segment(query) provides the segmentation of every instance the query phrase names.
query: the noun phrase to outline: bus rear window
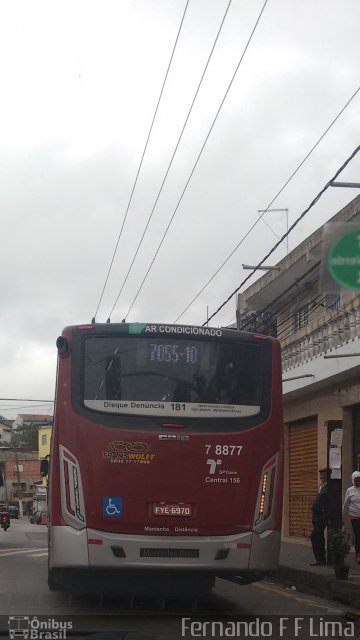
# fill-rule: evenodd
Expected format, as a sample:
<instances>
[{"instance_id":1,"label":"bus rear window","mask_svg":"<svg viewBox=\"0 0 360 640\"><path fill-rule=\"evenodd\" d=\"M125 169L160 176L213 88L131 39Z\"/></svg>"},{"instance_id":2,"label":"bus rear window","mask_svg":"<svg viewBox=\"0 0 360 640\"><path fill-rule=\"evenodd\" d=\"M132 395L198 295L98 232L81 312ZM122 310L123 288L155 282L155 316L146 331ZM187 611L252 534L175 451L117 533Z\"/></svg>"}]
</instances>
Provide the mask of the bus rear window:
<instances>
[{"instance_id":1,"label":"bus rear window","mask_svg":"<svg viewBox=\"0 0 360 640\"><path fill-rule=\"evenodd\" d=\"M83 368L83 404L89 409L100 412L139 415L170 416L174 415L195 418L224 418L254 416L260 414L263 384L262 377L263 368L262 364L263 350L261 345L241 342L203 341L153 337L108 337L94 336L85 338Z\"/></svg>"}]
</instances>

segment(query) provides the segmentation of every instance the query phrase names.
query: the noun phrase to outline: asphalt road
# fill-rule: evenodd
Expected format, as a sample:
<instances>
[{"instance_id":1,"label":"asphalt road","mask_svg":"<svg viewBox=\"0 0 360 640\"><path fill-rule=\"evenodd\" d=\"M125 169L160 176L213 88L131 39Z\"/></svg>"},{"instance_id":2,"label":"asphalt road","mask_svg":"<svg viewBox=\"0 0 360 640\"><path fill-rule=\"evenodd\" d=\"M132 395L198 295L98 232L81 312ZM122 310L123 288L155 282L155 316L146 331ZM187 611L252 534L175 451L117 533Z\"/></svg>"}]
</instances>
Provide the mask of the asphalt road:
<instances>
[{"instance_id":1,"label":"asphalt road","mask_svg":"<svg viewBox=\"0 0 360 640\"><path fill-rule=\"evenodd\" d=\"M157 640L198 637L223 637L226 629L219 627L197 627L192 623L239 621L249 624L257 619L258 629L241 628L240 635L232 635L228 629L228 637L282 637L286 638L335 637L343 636L333 634L334 628L324 629L325 622L335 620L347 626L348 616L360 613L334 602L306 595L266 580L244 587L219 579L210 598L195 601L190 599L117 598L75 595L59 592L49 592L47 585L47 530L45 526L32 525L26 520L13 521L8 532L0 531L0 630L7 631L9 616L19 615L37 617L61 616L65 620L71 620L74 627L81 629L131 630ZM310 618L315 621L310 629ZM269 625L261 628L261 622ZM279 628L281 617L283 628ZM139 635L128 639L136 640ZM116 637L126 638L125 634Z\"/></svg>"}]
</instances>

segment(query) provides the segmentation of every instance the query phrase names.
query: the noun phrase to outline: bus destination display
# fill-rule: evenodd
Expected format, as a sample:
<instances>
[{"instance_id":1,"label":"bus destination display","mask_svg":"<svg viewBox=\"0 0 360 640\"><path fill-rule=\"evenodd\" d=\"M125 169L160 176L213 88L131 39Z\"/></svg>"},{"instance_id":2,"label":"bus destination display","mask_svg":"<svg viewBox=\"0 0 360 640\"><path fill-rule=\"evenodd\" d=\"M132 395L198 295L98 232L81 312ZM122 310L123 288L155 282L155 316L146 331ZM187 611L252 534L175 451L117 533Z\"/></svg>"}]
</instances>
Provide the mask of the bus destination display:
<instances>
[{"instance_id":1,"label":"bus destination display","mask_svg":"<svg viewBox=\"0 0 360 640\"><path fill-rule=\"evenodd\" d=\"M151 362L166 362L186 364L196 364L199 360L198 354L199 350L198 346L180 345L175 344L149 343L148 360Z\"/></svg>"}]
</instances>

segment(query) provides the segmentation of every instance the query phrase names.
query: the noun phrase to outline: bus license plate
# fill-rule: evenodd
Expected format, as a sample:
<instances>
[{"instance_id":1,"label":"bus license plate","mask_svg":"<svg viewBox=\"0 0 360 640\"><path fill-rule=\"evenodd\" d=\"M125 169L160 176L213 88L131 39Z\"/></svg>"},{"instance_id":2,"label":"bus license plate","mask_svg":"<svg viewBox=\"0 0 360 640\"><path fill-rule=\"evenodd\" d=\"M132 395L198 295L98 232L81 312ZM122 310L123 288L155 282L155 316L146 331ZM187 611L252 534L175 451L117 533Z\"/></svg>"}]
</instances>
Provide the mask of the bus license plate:
<instances>
[{"instance_id":1,"label":"bus license plate","mask_svg":"<svg viewBox=\"0 0 360 640\"><path fill-rule=\"evenodd\" d=\"M163 503L153 503L153 516L181 516L190 517L192 514L192 504L177 504L171 503L173 504Z\"/></svg>"}]
</instances>

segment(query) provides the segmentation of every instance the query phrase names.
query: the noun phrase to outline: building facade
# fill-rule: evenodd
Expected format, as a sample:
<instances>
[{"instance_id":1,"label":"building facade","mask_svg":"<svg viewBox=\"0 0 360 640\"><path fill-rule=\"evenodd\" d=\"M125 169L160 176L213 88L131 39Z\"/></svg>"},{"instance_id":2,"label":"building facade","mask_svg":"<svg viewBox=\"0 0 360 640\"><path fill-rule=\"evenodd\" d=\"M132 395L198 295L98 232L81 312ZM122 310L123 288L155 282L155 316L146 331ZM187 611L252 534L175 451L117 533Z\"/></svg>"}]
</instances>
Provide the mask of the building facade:
<instances>
[{"instance_id":1,"label":"building facade","mask_svg":"<svg viewBox=\"0 0 360 640\"><path fill-rule=\"evenodd\" d=\"M351 485L351 472L360 468L360 291L337 286L330 291L322 290L322 274L323 228L320 228L292 251L270 271L239 295L237 307L238 328L245 330L269 333L279 338L282 350L285 439L284 527L283 535L295 538L308 538L311 531L311 505L318 486L318 469L327 466L332 468L330 486L340 514L342 497L347 487ZM345 224L350 223L360 224L360 195L328 221Z\"/></svg>"},{"instance_id":2,"label":"building facade","mask_svg":"<svg viewBox=\"0 0 360 640\"><path fill-rule=\"evenodd\" d=\"M42 460L47 459L50 455L50 448L51 442L52 428L51 424L43 427L39 427L38 432L38 441L39 459Z\"/></svg>"},{"instance_id":3,"label":"building facade","mask_svg":"<svg viewBox=\"0 0 360 640\"><path fill-rule=\"evenodd\" d=\"M11 442L12 428L12 420L0 419L0 447L9 446Z\"/></svg>"},{"instance_id":4,"label":"building facade","mask_svg":"<svg viewBox=\"0 0 360 640\"><path fill-rule=\"evenodd\" d=\"M53 418L51 415L43 414L18 414L15 419L13 425L15 429L18 427L22 427L25 425L31 425L29 424L40 426L52 425Z\"/></svg>"},{"instance_id":5,"label":"building facade","mask_svg":"<svg viewBox=\"0 0 360 640\"><path fill-rule=\"evenodd\" d=\"M38 438L39 460L49 460L50 458L51 439L52 433L52 426L49 425L44 427L40 427L38 430ZM36 496L39 503L41 503L39 508L44 505L42 503L47 500L47 496L48 476L42 478L42 485L37 488L37 494Z\"/></svg>"},{"instance_id":6,"label":"building facade","mask_svg":"<svg viewBox=\"0 0 360 640\"><path fill-rule=\"evenodd\" d=\"M3 485L0 489L0 502L12 503L17 502L21 497L25 512L31 512L33 507L34 495L36 491L36 484L41 483L40 468L40 463L37 452L28 452L16 451L12 449L0 450L0 470L3 480Z\"/></svg>"}]
</instances>

